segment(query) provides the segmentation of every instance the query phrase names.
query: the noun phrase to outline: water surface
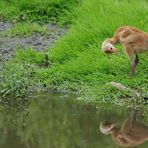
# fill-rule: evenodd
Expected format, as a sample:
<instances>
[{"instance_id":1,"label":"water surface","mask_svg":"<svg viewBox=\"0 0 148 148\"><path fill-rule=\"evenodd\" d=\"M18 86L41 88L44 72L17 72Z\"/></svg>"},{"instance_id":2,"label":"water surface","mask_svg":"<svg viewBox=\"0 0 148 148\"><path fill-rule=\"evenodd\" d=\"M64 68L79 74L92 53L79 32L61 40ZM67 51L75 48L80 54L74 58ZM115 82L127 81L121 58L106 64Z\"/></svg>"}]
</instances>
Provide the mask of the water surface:
<instances>
[{"instance_id":1,"label":"water surface","mask_svg":"<svg viewBox=\"0 0 148 148\"><path fill-rule=\"evenodd\" d=\"M40 95L32 98L31 103L24 109L16 109L1 107L0 133L1 133L0 143L0 147L5 148L68 148L116 148L120 147L119 144L116 144L116 140L112 140L111 135L107 135L103 134L100 130L100 123L106 123L103 121L107 121L107 123L114 123L118 122L117 126L120 130L123 124L126 121L131 119L131 117L138 118L132 123L136 123L129 128L133 129L133 135L131 134L128 138L138 138L134 136L138 133L142 134L148 130L146 125L147 123L143 120L141 120L145 118L137 111L135 114L131 109L127 109L119 107L112 107L108 105L100 105L100 107L96 107L95 105L85 104L78 100L73 96L70 97L66 95L58 95L54 94L50 95ZM144 144L136 144L141 148L146 148L148 144L147 142L140 142ZM141 129L140 132L134 129ZM144 138L148 135L146 132Z\"/></svg>"}]
</instances>

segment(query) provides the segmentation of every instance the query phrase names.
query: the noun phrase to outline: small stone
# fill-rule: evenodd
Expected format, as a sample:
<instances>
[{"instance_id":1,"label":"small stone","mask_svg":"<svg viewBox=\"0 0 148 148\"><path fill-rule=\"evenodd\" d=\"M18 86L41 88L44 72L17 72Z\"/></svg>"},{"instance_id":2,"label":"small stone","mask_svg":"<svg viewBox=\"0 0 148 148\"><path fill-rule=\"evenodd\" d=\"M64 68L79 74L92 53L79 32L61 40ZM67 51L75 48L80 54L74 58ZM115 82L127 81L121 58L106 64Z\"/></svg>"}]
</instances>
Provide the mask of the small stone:
<instances>
[{"instance_id":1,"label":"small stone","mask_svg":"<svg viewBox=\"0 0 148 148\"><path fill-rule=\"evenodd\" d=\"M8 50L4 50L3 53L6 54L10 52Z\"/></svg>"}]
</instances>

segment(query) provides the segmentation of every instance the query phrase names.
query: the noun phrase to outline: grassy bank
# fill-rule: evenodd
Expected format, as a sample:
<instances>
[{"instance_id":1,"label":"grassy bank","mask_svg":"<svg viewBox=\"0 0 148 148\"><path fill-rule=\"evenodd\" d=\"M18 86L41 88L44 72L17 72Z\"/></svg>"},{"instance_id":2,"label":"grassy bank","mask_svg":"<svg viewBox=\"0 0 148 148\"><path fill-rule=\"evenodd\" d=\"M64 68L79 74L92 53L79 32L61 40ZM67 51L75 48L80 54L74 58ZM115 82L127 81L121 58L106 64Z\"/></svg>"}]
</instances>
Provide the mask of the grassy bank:
<instances>
[{"instance_id":1,"label":"grassy bank","mask_svg":"<svg viewBox=\"0 0 148 148\"><path fill-rule=\"evenodd\" d=\"M17 23L14 25L15 26L11 28L6 31L3 32L2 35L13 36L19 36L17 37L21 36L19 37L26 36L30 36L34 34L35 33L39 33L45 35L49 32L48 31L47 28L43 26L36 23Z\"/></svg>"},{"instance_id":2,"label":"grassy bank","mask_svg":"<svg viewBox=\"0 0 148 148\"><path fill-rule=\"evenodd\" d=\"M78 5L80 1L78 0L36 0L1 0L0 3L0 20L5 21L10 20L8 21L17 22L27 22L25 21L43 23L54 22L58 23L58 22L65 24L70 23L70 22L74 16L73 10Z\"/></svg>"},{"instance_id":3,"label":"grassy bank","mask_svg":"<svg viewBox=\"0 0 148 148\"><path fill-rule=\"evenodd\" d=\"M148 2L144 0L139 1L139 0L132 1L124 0L123 1L117 0L86 0L82 2L81 7L72 12L69 10L69 19L76 15L76 19L73 19L73 23L70 29L66 35L55 44L57 45L48 52L50 63L49 67L43 66L44 57L44 53L39 53L29 49L25 51L19 50L15 55L14 59L5 65L4 71L1 75L1 82L2 95L7 94L11 94L15 95L16 90L11 88L18 86L16 89L21 91L17 94L21 94L25 87L32 86L46 86L47 89L52 90L56 90L64 92L74 91L84 96L83 98L91 101L110 102L120 102L122 98L132 98L133 96L127 92L121 92L113 88L106 85L105 84L112 81L122 83L122 84L140 92L145 95L148 89L147 85L148 81L147 71L148 71L147 61L148 63L147 54L140 55L140 63L137 69L137 74L133 77L129 76L130 62L127 58L120 45L121 53L110 55L109 56L102 53L101 46L102 41L107 38L112 37L113 33L119 26L126 25L131 25L148 32L148 24L146 23L148 19L147 15L148 9ZM64 19L63 13L58 16ZM14 68L10 72L9 66ZM20 72L18 67L22 67L22 71ZM13 80L9 81L11 78L13 74ZM69 2L65 1L66 6ZM37 15L33 13L33 17ZM20 85L17 84L19 80Z\"/></svg>"}]
</instances>

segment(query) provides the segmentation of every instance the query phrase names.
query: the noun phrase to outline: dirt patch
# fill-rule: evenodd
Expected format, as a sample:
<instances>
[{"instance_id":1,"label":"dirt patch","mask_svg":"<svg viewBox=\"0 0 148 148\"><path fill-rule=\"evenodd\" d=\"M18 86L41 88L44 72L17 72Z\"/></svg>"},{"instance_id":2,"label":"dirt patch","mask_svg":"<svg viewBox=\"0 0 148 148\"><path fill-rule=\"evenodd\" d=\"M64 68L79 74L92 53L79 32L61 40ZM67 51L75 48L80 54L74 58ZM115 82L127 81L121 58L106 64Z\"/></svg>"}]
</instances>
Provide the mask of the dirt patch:
<instances>
[{"instance_id":1,"label":"dirt patch","mask_svg":"<svg viewBox=\"0 0 148 148\"><path fill-rule=\"evenodd\" d=\"M12 27L13 26L12 23L6 22L0 22L0 31L4 31Z\"/></svg>"},{"instance_id":2,"label":"dirt patch","mask_svg":"<svg viewBox=\"0 0 148 148\"><path fill-rule=\"evenodd\" d=\"M65 28L61 28L56 25L52 24L46 24L45 27L47 28L47 32L50 32L45 35L38 33L34 33L33 35L26 37L20 37L4 36L0 35L0 62L2 62L8 60L10 57L11 53L15 50L19 48L23 50L24 49L28 47L32 47L37 50L39 51L44 50L48 48L51 48L54 44L54 42L62 36L63 36L67 29ZM0 31L2 32L14 26L12 24L7 22L2 22L4 23L0 23ZM1 70L1 65L0 68Z\"/></svg>"}]
</instances>

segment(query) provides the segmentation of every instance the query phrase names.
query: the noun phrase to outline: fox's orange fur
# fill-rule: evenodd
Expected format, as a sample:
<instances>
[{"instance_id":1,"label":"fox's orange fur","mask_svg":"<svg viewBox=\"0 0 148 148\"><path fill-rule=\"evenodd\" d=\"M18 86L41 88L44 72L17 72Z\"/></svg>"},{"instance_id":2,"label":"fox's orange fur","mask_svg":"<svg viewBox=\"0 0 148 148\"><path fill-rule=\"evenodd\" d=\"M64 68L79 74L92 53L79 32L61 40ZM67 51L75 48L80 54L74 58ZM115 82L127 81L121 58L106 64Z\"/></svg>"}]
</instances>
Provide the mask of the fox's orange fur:
<instances>
[{"instance_id":1,"label":"fox's orange fur","mask_svg":"<svg viewBox=\"0 0 148 148\"><path fill-rule=\"evenodd\" d=\"M132 72L135 72L136 67L139 62L138 54L145 51L148 51L148 33L145 32L138 29L134 27L128 26L125 26L118 28L114 34L112 38L105 40L102 44L102 50L107 53L112 53L117 51L117 49L112 45L118 44L116 43L121 43L123 46L126 52L128 57L131 59L132 63ZM133 57L136 55L136 58Z\"/></svg>"},{"instance_id":2,"label":"fox's orange fur","mask_svg":"<svg viewBox=\"0 0 148 148\"><path fill-rule=\"evenodd\" d=\"M146 141L148 141L148 126L144 125L145 124L140 123L136 120L134 116L130 116L129 118L125 119L125 120L122 125L121 128L116 127L116 123L108 122L101 122L100 125L100 131L106 135L111 134L113 141L117 144L121 146L127 147L131 146L135 146L144 143Z\"/></svg>"}]
</instances>

